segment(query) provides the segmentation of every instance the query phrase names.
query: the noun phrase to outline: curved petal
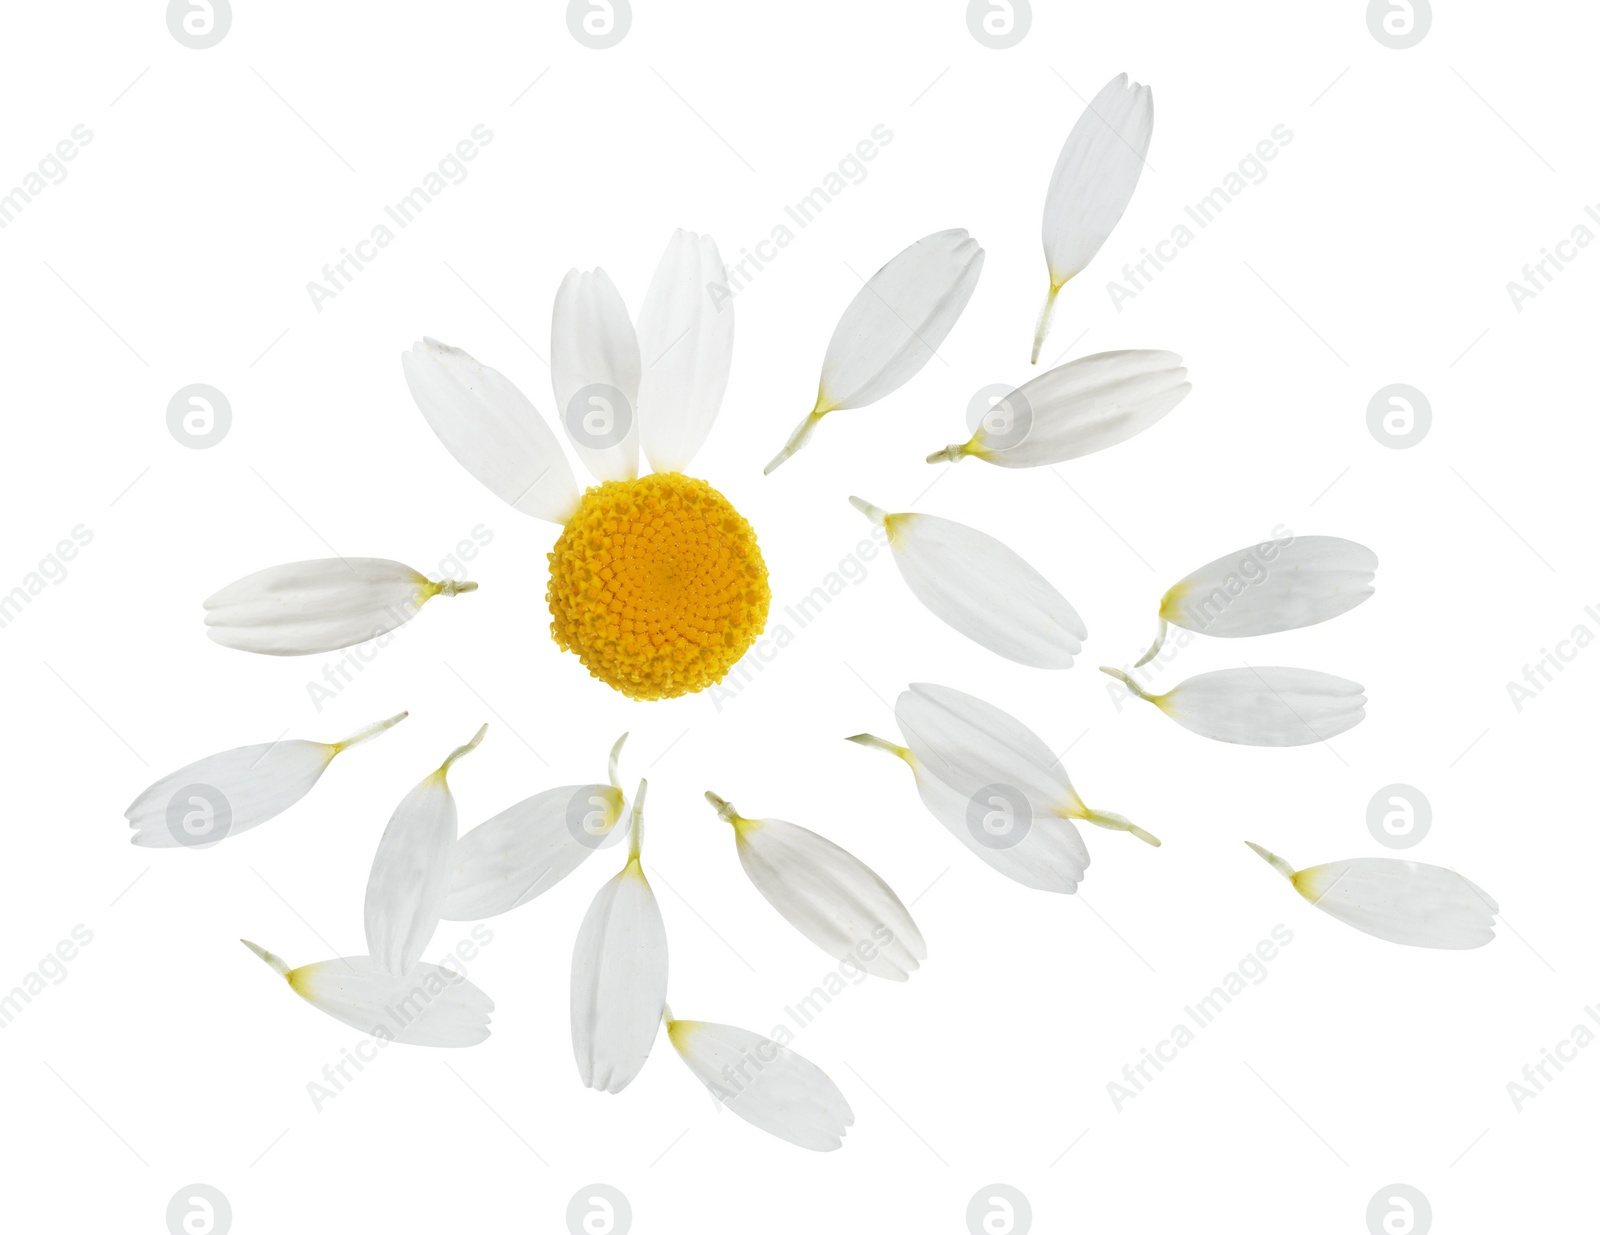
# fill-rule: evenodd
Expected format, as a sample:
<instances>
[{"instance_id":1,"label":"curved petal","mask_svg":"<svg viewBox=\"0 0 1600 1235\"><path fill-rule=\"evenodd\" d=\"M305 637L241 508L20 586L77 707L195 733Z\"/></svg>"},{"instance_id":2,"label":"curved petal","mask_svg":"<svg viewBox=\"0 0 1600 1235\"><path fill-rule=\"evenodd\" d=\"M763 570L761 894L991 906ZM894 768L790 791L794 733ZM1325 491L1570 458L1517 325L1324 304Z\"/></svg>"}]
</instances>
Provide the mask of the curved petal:
<instances>
[{"instance_id":1,"label":"curved petal","mask_svg":"<svg viewBox=\"0 0 1600 1235\"><path fill-rule=\"evenodd\" d=\"M895 562L911 591L936 617L975 642L1012 661L1037 668L1062 669L1070 667L1088 632L1071 604L1042 575L1004 543L981 531L935 516L911 513L888 515L854 497L852 503L886 527Z\"/></svg>"},{"instance_id":2,"label":"curved petal","mask_svg":"<svg viewBox=\"0 0 1600 1235\"><path fill-rule=\"evenodd\" d=\"M409 621L431 597L474 591L478 584L448 580L434 582L399 561L365 558L333 558L290 563L258 571L219 590L204 602L208 637L223 646L268 655L304 655L341 649L383 635Z\"/></svg>"},{"instance_id":3,"label":"curved petal","mask_svg":"<svg viewBox=\"0 0 1600 1235\"><path fill-rule=\"evenodd\" d=\"M557 414L581 460L598 480L631 480L637 476L639 428L640 348L625 302L604 270L568 272L556 294L552 317L551 370Z\"/></svg>"},{"instance_id":4,"label":"curved petal","mask_svg":"<svg viewBox=\"0 0 1600 1235\"><path fill-rule=\"evenodd\" d=\"M612 835L623 806L622 794L610 785L594 784L556 787L521 801L467 832L456 841L451 855L449 888L440 912L444 920L471 921L495 916L533 900L568 876Z\"/></svg>"},{"instance_id":5,"label":"curved petal","mask_svg":"<svg viewBox=\"0 0 1600 1235\"><path fill-rule=\"evenodd\" d=\"M623 870L598 891L579 929L573 953L570 994L570 1014L573 1045L580 1078L587 1087L615 1094L628 1085L642 1068L652 1047L665 1005L668 968L667 938L659 907L642 870L639 856L645 787L643 781L633 804L631 853Z\"/></svg>"},{"instance_id":6,"label":"curved petal","mask_svg":"<svg viewBox=\"0 0 1600 1235\"><path fill-rule=\"evenodd\" d=\"M1166 694L1149 699L1181 725L1198 734L1223 742L1274 747L1303 745L1326 740L1344 732L1363 720L1365 697L1360 684L1317 671L1296 668L1248 667L1206 672L1188 679Z\"/></svg>"},{"instance_id":7,"label":"curved petal","mask_svg":"<svg viewBox=\"0 0 1600 1235\"><path fill-rule=\"evenodd\" d=\"M657 472L686 471L711 431L729 381L734 341L734 311L731 298L714 296L712 288L726 288L727 273L714 240L679 228L670 240L645 297L637 328L642 365L638 388L643 448L652 469Z\"/></svg>"},{"instance_id":8,"label":"curved petal","mask_svg":"<svg viewBox=\"0 0 1600 1235\"><path fill-rule=\"evenodd\" d=\"M971 297L982 268L985 252L964 229L952 229L925 236L898 254L872 276L850 302L834 331L824 360L816 405L765 470L768 474L802 447L820 420L831 411L866 406L893 392L919 372L941 345Z\"/></svg>"},{"instance_id":9,"label":"curved petal","mask_svg":"<svg viewBox=\"0 0 1600 1235\"><path fill-rule=\"evenodd\" d=\"M406 717L401 713L334 744L292 740L234 748L191 763L149 785L124 812L134 833L131 842L142 847L205 847L269 821L307 795L338 752L378 735Z\"/></svg>"},{"instance_id":10,"label":"curved petal","mask_svg":"<svg viewBox=\"0 0 1600 1235\"><path fill-rule=\"evenodd\" d=\"M457 810L446 779L452 764L482 741L485 725L468 744L454 751L439 768L415 787L396 808L380 840L370 872L365 896L364 925L369 952L382 973L405 976L416 964L437 926L450 875L449 857L456 840Z\"/></svg>"},{"instance_id":11,"label":"curved petal","mask_svg":"<svg viewBox=\"0 0 1600 1235\"><path fill-rule=\"evenodd\" d=\"M751 882L773 908L811 942L836 959L852 963L869 974L904 982L927 954L926 945L909 912L886 882L852 854L812 831L778 819L746 820L714 793L705 795L722 817L733 825L740 862Z\"/></svg>"},{"instance_id":12,"label":"curved petal","mask_svg":"<svg viewBox=\"0 0 1600 1235\"><path fill-rule=\"evenodd\" d=\"M439 439L462 466L501 499L526 514L564 525L578 507L579 496L572 470L553 433L528 398L498 371L481 364L466 352L426 338L401 357L412 398Z\"/></svg>"},{"instance_id":13,"label":"curved petal","mask_svg":"<svg viewBox=\"0 0 1600 1235\"><path fill-rule=\"evenodd\" d=\"M1017 468L1044 466L1078 458L1124 442L1156 424L1192 390L1180 357L1172 352L1155 350L1127 350L1094 354L1049 370L998 400L967 443L951 445L928 456L928 462L956 461L968 455L1002 467Z\"/></svg>"},{"instance_id":14,"label":"curved petal","mask_svg":"<svg viewBox=\"0 0 1600 1235\"><path fill-rule=\"evenodd\" d=\"M759 1034L731 1026L706 1022L668 1019L667 1033L680 1057L720 1104L747 1122L779 1138L806 1149L827 1152L839 1148L854 1116L845 1098L825 1072L801 1056Z\"/></svg>"},{"instance_id":15,"label":"curved petal","mask_svg":"<svg viewBox=\"0 0 1600 1235\"><path fill-rule=\"evenodd\" d=\"M421 963L405 976L390 975L367 956L331 959L290 970L280 958L248 941L243 941L254 952L277 971L297 994L326 1014L373 1038L411 1045L442 1047L468 1047L484 1041L490 1035L489 1020L495 1004L486 994L459 973L433 964Z\"/></svg>"},{"instance_id":16,"label":"curved petal","mask_svg":"<svg viewBox=\"0 0 1600 1235\"><path fill-rule=\"evenodd\" d=\"M1251 546L1206 564L1172 586L1162 598L1159 616L1172 624L1212 636L1231 638L1281 632L1323 622L1351 610L1375 593L1371 585L1378 562L1374 552L1355 542L1331 536L1298 536Z\"/></svg>"}]
</instances>

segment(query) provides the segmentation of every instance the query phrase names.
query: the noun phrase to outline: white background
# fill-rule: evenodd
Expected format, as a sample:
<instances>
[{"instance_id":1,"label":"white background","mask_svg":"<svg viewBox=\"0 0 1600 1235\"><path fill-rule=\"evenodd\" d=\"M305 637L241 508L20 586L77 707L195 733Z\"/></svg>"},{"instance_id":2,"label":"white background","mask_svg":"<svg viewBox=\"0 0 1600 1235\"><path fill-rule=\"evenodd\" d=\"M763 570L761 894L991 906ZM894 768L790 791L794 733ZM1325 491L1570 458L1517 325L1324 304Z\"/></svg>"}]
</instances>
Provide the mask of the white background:
<instances>
[{"instance_id":1,"label":"white background","mask_svg":"<svg viewBox=\"0 0 1600 1235\"><path fill-rule=\"evenodd\" d=\"M1450 5L1410 50L1389 50L1369 32L1362 3L1040 5L1022 43L1005 52L969 34L961 4L639 4L628 37L596 52L569 35L562 5L239 3L222 43L196 52L169 35L160 3L12 6L0 66L0 193L21 182L76 124L93 138L53 183L0 232L9 390L0 593L22 583L74 526L94 536L66 572L1 630L9 782L0 990L19 982L79 923L94 941L1 1033L8 1225L16 1230L163 1231L169 1198L203 1181L227 1195L237 1231L562 1231L568 1197L597 1180L623 1189L639 1231L963 1231L969 1198L1006 1182L1030 1198L1036 1229L1364 1232L1369 1198L1396 1181L1430 1199L1440 1232L1567 1228L1591 1166L1600 1051L1584 1051L1519 1112L1506 1083L1569 1036L1596 998L1592 691L1600 652L1583 651L1520 713L1505 685L1581 623L1594 630L1592 296L1600 255L1588 250L1518 311L1506 281L1582 222L1597 194L1592 51L1600 19L1582 6ZM318 1113L306 1086L360 1036L298 1001L236 941L241 935L302 963L362 951L361 891L379 832L397 800L452 747L490 723L485 745L452 776L464 828L550 784L598 779L611 740L631 730L623 775L649 775L647 859L672 942L671 1004L681 1014L771 1032L830 961L777 918L740 871L702 791L713 787L749 814L788 817L846 844L913 902L930 956L908 983L853 985L794 1039L831 1074L856 1114L844 1147L814 1155L722 1115L662 1040L642 1076L618 1097L579 1084L567 1034L567 968L576 924L620 852L604 853L533 905L492 921L493 942L468 966L496 1002L492 1038L463 1053L391 1047ZM795 635L736 697L635 704L586 677L547 637L544 559L555 529L514 513L452 462L407 398L400 350L426 332L507 372L543 409L551 297L565 270L604 264L635 312L670 230L713 234L731 262L880 125L894 138L812 225L741 293L733 380L696 472L720 488L757 528L774 587L774 614ZM971 394L990 383L1020 383L1046 278L1039 243L1040 205L1056 151L1098 86L1121 70L1155 87L1156 136L1133 204L1097 260L1064 292L1044 360L1124 347L1179 352L1195 390L1164 422L1129 444L1052 470L930 469L923 456L965 436ZM1370 545L1381 559L1375 598L1323 627L1242 642L1199 640L1158 681L1245 662L1318 668L1363 682L1364 724L1328 744L1287 750L1226 747L1178 729L1153 708L1118 706L1097 664L1127 664L1171 581L1280 525ZM920 809L905 769L840 739L861 729L894 735L888 703L911 681L930 680L984 695L1030 724L1059 750L1085 799L1126 814L1166 840L1160 850L1092 828L1089 878L1074 899L1003 882ZM826 579L868 529L844 497L936 512L999 534L1061 586L1091 630L1070 671L1048 675L999 660L940 626L881 558L803 631L781 612ZM253 569L337 550L434 568L482 524L493 539L470 566L481 591L433 603L320 712L306 688L337 657L253 658L204 637L200 602ZM878 407L830 417L811 446L770 478L760 471L813 400L820 359L840 311L865 275L921 235L968 227L989 254L975 297L937 359ZM1505 913L1491 945L1449 954L1391 946L1318 914L1240 843L1268 844L1298 865L1385 852L1365 809L1378 788L1405 782L1431 801L1434 827L1408 856L1458 869L1486 888ZM121 811L156 776L218 749L288 735L330 740L405 707L412 718L334 765L314 795L281 819L208 852L143 851L128 845ZM313 308L309 283L478 124L494 134L455 184L336 298ZM1281 922L1294 942L1197 1040L1119 1112L1106 1089ZM1294 140L1157 279L1115 308L1106 289L1280 124ZM234 413L228 437L209 450L181 446L166 429L166 403L179 387L204 381L225 392ZM1368 400L1405 382L1433 409L1419 446L1387 449L1367 431ZM443 923L430 957L468 935Z\"/></svg>"}]
</instances>

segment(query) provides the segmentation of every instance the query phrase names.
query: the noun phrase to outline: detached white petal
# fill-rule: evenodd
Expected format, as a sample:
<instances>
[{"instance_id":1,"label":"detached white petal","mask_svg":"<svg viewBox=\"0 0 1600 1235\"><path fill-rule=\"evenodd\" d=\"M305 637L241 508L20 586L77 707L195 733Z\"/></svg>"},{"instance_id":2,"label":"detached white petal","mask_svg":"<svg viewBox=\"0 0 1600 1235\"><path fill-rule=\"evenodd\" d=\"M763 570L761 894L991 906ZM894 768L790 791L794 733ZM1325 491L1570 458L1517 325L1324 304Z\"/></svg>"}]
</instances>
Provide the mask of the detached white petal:
<instances>
[{"instance_id":1,"label":"detached white petal","mask_svg":"<svg viewBox=\"0 0 1600 1235\"><path fill-rule=\"evenodd\" d=\"M1119 814L1088 808L1074 788L1059 758L1034 732L994 705L949 687L916 682L896 700L896 715L924 803L946 827L1007 876L1044 889L1072 893L1089 865L1089 853L1071 820L1082 820L1110 830L1126 831L1154 847L1162 842ZM892 745L868 738L863 744L882 746L899 753Z\"/></svg>"},{"instance_id":2,"label":"detached white petal","mask_svg":"<svg viewBox=\"0 0 1600 1235\"><path fill-rule=\"evenodd\" d=\"M639 429L640 348L626 305L609 277L600 269L582 273L569 270L556 294L552 317L551 368L557 415L581 460L598 480L631 480L637 476Z\"/></svg>"},{"instance_id":3,"label":"detached white petal","mask_svg":"<svg viewBox=\"0 0 1600 1235\"><path fill-rule=\"evenodd\" d=\"M209 638L223 646L268 655L302 655L332 651L381 636L409 621L428 600L437 595L452 596L477 589L476 582L434 581L397 561L367 558L336 558L296 562L264 569L227 585L204 602Z\"/></svg>"},{"instance_id":4,"label":"detached white petal","mask_svg":"<svg viewBox=\"0 0 1600 1235\"><path fill-rule=\"evenodd\" d=\"M1070 667L1088 632L1074 608L1044 577L1004 543L980 531L946 519L915 513L889 514L855 496L850 502L870 519L885 526L896 565L915 596L935 615L960 633L1007 659L1037 668L1062 669Z\"/></svg>"},{"instance_id":5,"label":"detached white petal","mask_svg":"<svg viewBox=\"0 0 1600 1235\"><path fill-rule=\"evenodd\" d=\"M1051 284L1033 345L1032 359L1036 363L1059 289L1091 262L1127 208L1144 167L1153 128L1153 98L1150 88L1131 81L1122 73L1104 86L1077 121L1060 152L1047 192L1043 214L1042 239Z\"/></svg>"},{"instance_id":6,"label":"detached white petal","mask_svg":"<svg viewBox=\"0 0 1600 1235\"><path fill-rule=\"evenodd\" d=\"M642 780L633 805L630 855L622 871L598 891L581 925L574 948L571 978L570 1009L573 1045L580 1078L587 1087L615 1094L628 1085L643 1067L653 1044L665 1005L668 965L667 939L660 910L640 864L642 809L647 786Z\"/></svg>"},{"instance_id":7,"label":"detached white petal","mask_svg":"<svg viewBox=\"0 0 1600 1235\"><path fill-rule=\"evenodd\" d=\"M964 229L951 229L926 236L898 254L868 280L847 307L834 332L824 360L816 405L765 470L768 474L802 447L822 418L831 411L866 406L890 394L912 378L936 352L971 298L982 268L985 252Z\"/></svg>"},{"instance_id":8,"label":"detached white petal","mask_svg":"<svg viewBox=\"0 0 1600 1235\"><path fill-rule=\"evenodd\" d=\"M928 463L957 462L968 455L1002 467L1016 468L1044 466L1078 458L1121 443L1152 427L1191 391L1181 357L1169 351L1125 350L1090 355L1049 370L997 401L966 443L955 443L926 457Z\"/></svg>"},{"instance_id":9,"label":"detached white petal","mask_svg":"<svg viewBox=\"0 0 1600 1235\"><path fill-rule=\"evenodd\" d=\"M871 975L904 982L927 955L925 942L908 911L886 882L852 854L812 831L777 819L746 819L717 794L706 792L706 798L724 820L733 826L739 858L747 876L766 900L805 937L835 959L850 962Z\"/></svg>"},{"instance_id":10,"label":"detached white petal","mask_svg":"<svg viewBox=\"0 0 1600 1235\"><path fill-rule=\"evenodd\" d=\"M611 757L612 783L567 786L546 790L510 807L460 837L453 848L449 889L440 912L444 920L471 921L498 915L534 899L572 873L592 852L613 842L620 834L614 827L624 808L624 797L615 779L616 761L626 734L614 745Z\"/></svg>"},{"instance_id":11,"label":"detached white petal","mask_svg":"<svg viewBox=\"0 0 1600 1235\"><path fill-rule=\"evenodd\" d=\"M489 1022L494 1006L490 997L459 973L433 964L418 964L408 975L398 977L385 972L368 956L333 959L292 969L280 958L246 939L242 942L286 980L293 991L318 1009L370 1037L412 1045L442 1047L468 1047L484 1041L490 1035Z\"/></svg>"},{"instance_id":12,"label":"detached white petal","mask_svg":"<svg viewBox=\"0 0 1600 1235\"><path fill-rule=\"evenodd\" d=\"M673 1019L668 1012L666 1024L668 1036L683 1061L712 1094L717 1103L758 1128L802 1148L825 1152L837 1149L855 1117L842 1093L824 1071L798 1054L757 1033L724 1024Z\"/></svg>"},{"instance_id":13,"label":"detached white petal","mask_svg":"<svg viewBox=\"0 0 1600 1235\"><path fill-rule=\"evenodd\" d=\"M734 336L734 308L726 292L716 296L712 288L726 289L728 274L712 237L678 229L670 240L645 297L637 328L642 365L638 391L644 451L655 472L685 472L708 436L719 411L731 370Z\"/></svg>"},{"instance_id":14,"label":"detached white petal","mask_svg":"<svg viewBox=\"0 0 1600 1235\"><path fill-rule=\"evenodd\" d=\"M385 974L405 975L415 966L437 926L450 875L450 856L457 834L457 809L446 778L454 762L477 747L487 729L484 725L469 743L453 751L440 767L417 785L395 809L378 844L365 894L364 923L368 949L375 965Z\"/></svg>"},{"instance_id":15,"label":"detached white petal","mask_svg":"<svg viewBox=\"0 0 1600 1235\"><path fill-rule=\"evenodd\" d=\"M1373 551L1355 542L1331 536L1291 536L1237 550L1199 568L1170 588L1160 602L1158 635L1153 645L1135 667L1148 662L1160 651L1170 623L1206 635L1229 638L1276 633L1320 623L1349 611L1373 595L1372 581L1379 561Z\"/></svg>"},{"instance_id":16,"label":"detached white petal","mask_svg":"<svg viewBox=\"0 0 1600 1235\"><path fill-rule=\"evenodd\" d=\"M523 513L563 525L577 509L579 496L572 470L554 434L526 396L498 371L480 364L469 353L426 338L402 356L406 379L414 401L439 439L462 466L499 497Z\"/></svg>"},{"instance_id":17,"label":"detached white petal","mask_svg":"<svg viewBox=\"0 0 1600 1235\"><path fill-rule=\"evenodd\" d=\"M1182 726L1202 736L1229 743L1277 747L1297 746L1327 740L1353 727L1364 718L1365 697L1362 685L1321 672L1298 668L1250 667L1213 671L1189 678L1164 695L1150 696L1121 671L1102 666L1102 671L1122 681L1134 695L1151 702Z\"/></svg>"},{"instance_id":18,"label":"detached white petal","mask_svg":"<svg viewBox=\"0 0 1600 1235\"><path fill-rule=\"evenodd\" d=\"M1359 858L1295 870L1286 860L1258 845L1246 841L1250 848L1287 878L1303 897L1320 909L1363 932L1394 942L1413 946L1455 950L1481 947L1494 939L1493 918L1500 911L1496 902L1475 884L1453 871L1442 867L1394 858Z\"/></svg>"},{"instance_id":19,"label":"detached white petal","mask_svg":"<svg viewBox=\"0 0 1600 1235\"><path fill-rule=\"evenodd\" d=\"M380 734L407 717L405 711L334 743L291 740L235 748L198 760L164 777L147 787L124 812L133 831L131 843L144 847L206 847L260 825L288 809L309 793L334 757L342 751Z\"/></svg>"}]
</instances>

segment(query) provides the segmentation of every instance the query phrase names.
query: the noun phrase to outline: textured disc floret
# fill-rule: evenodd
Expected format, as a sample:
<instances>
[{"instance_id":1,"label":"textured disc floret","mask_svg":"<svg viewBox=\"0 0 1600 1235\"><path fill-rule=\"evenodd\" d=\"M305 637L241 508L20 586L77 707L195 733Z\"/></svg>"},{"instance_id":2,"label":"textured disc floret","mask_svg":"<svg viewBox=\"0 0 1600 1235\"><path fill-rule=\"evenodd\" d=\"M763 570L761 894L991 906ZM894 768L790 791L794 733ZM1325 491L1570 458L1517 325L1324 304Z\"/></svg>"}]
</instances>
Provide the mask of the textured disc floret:
<instances>
[{"instance_id":1,"label":"textured disc floret","mask_svg":"<svg viewBox=\"0 0 1600 1235\"><path fill-rule=\"evenodd\" d=\"M766 569L751 526L720 493L702 481L677 473L659 473L628 481L609 481L588 489L549 556L550 578L547 599L552 616L551 635L561 648L575 652L592 675L635 699L669 698L698 691L719 682L765 628L770 598Z\"/></svg>"}]
</instances>

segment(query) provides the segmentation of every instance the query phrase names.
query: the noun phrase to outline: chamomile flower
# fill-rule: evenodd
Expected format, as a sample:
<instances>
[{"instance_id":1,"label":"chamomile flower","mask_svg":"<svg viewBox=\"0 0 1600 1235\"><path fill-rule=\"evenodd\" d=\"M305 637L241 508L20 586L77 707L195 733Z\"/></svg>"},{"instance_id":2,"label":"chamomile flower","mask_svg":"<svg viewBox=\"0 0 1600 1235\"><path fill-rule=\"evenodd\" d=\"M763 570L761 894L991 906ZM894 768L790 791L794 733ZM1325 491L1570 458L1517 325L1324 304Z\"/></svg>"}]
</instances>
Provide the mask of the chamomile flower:
<instances>
[{"instance_id":1,"label":"chamomile flower","mask_svg":"<svg viewBox=\"0 0 1600 1235\"><path fill-rule=\"evenodd\" d=\"M1412 946L1458 950L1482 947L1494 938L1493 919L1500 909L1495 901L1476 884L1447 868L1395 858L1357 858L1296 870L1285 859L1250 841L1248 847L1292 883L1297 892L1314 906L1360 931L1393 942Z\"/></svg>"},{"instance_id":2,"label":"chamomile flower","mask_svg":"<svg viewBox=\"0 0 1600 1235\"><path fill-rule=\"evenodd\" d=\"M766 569L753 529L724 496L705 482L684 474L715 421L728 380L733 338L732 303L715 304L706 288L727 282L722 261L711 239L680 230L671 239L644 300L637 332L615 287L602 271L568 274L556 298L552 329L552 376L561 424L597 483L580 493L567 460L534 406L507 378L458 349L426 339L402 357L406 380L418 408L450 453L487 487L518 510L563 526L549 559L548 602L556 645L577 655L592 676L634 699L670 699L718 683L754 642L766 624L770 595ZM636 474L640 444L654 473Z\"/></svg>"}]
</instances>

